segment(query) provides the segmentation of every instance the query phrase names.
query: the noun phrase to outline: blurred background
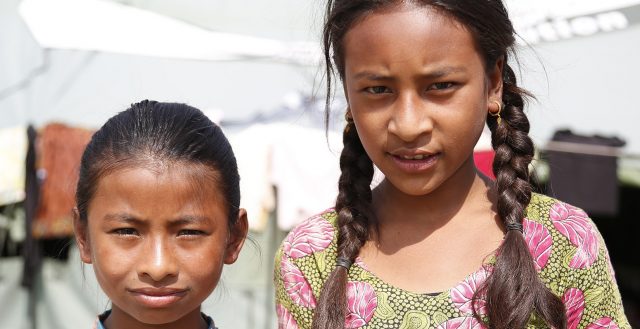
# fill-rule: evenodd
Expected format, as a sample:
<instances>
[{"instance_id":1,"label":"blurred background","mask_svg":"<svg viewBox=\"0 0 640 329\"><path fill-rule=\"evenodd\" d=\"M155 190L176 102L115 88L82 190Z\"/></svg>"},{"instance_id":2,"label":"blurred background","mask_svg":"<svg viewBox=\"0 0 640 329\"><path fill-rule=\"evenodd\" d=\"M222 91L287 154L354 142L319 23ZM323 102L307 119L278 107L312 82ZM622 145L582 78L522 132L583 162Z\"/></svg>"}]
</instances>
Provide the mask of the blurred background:
<instances>
[{"instance_id":1,"label":"blurred background","mask_svg":"<svg viewBox=\"0 0 640 329\"><path fill-rule=\"evenodd\" d=\"M222 126L237 153L242 181L242 206L248 209L253 243L247 243L238 262L225 268L221 284L204 305L204 312L211 314L220 328L276 328L272 283L273 255L281 240L296 223L333 205L336 193L341 124L345 103L338 88L333 104L329 130L325 136L323 114L325 93L319 43L324 1L310 0L1 0L0 5L0 328L87 328L109 304L96 283L90 266L81 266L72 238L70 215L80 154L93 132L112 115L143 99L186 103L199 108ZM519 70L520 83L536 97L527 107L538 155L534 163L540 191L585 209L593 218L608 245L629 320L640 329L640 260L636 236L640 233L640 82L640 0L505 0L520 37L519 57L511 59ZM489 172L493 155L487 135L482 137L476 148L476 161L481 170Z\"/></svg>"}]
</instances>

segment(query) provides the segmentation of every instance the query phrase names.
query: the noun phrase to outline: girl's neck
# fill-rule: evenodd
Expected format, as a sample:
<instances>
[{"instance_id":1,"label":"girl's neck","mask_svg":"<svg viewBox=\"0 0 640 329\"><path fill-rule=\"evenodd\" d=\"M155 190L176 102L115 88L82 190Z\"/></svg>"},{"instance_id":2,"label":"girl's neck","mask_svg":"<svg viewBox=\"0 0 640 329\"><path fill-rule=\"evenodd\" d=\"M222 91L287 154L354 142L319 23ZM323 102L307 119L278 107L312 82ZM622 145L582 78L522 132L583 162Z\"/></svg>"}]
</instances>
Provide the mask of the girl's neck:
<instances>
[{"instance_id":1,"label":"girl's neck","mask_svg":"<svg viewBox=\"0 0 640 329\"><path fill-rule=\"evenodd\" d=\"M141 322L115 305L112 305L112 311L104 322L106 329L117 329L121 328L134 329L183 329L181 328L188 329L192 328L195 329L207 329L208 325L202 316L199 308L196 309L177 320L170 323L160 324L150 324Z\"/></svg>"},{"instance_id":2,"label":"girl's neck","mask_svg":"<svg viewBox=\"0 0 640 329\"><path fill-rule=\"evenodd\" d=\"M373 192L374 210L377 217L379 228L392 227L396 230L400 230L404 226L416 229L421 227L425 232L432 231L464 216L457 216L461 214L480 209L490 211L493 207L492 182L477 172L472 158L458 170L458 171L435 190L425 195L415 196L406 194L396 188L388 181L384 180Z\"/></svg>"}]
</instances>

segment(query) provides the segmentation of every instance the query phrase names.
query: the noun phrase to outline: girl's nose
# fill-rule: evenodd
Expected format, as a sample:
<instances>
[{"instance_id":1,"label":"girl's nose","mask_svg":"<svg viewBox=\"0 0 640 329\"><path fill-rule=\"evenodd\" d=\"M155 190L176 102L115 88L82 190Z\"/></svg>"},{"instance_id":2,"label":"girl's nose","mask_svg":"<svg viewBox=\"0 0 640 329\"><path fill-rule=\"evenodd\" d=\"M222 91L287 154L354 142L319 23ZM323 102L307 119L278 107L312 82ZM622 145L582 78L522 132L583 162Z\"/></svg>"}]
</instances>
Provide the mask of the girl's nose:
<instances>
[{"instance_id":1,"label":"girl's nose","mask_svg":"<svg viewBox=\"0 0 640 329\"><path fill-rule=\"evenodd\" d=\"M389 132L405 142L413 142L422 136L431 134L433 127L433 122L429 112L425 101L420 96L413 92L409 92L400 95L393 105L391 117L389 121L388 128Z\"/></svg>"},{"instance_id":2,"label":"girl's nose","mask_svg":"<svg viewBox=\"0 0 640 329\"><path fill-rule=\"evenodd\" d=\"M177 276L178 272L178 266L173 249L165 238L149 238L145 245L145 249L139 262L138 270L138 274L142 276L146 276L159 283L169 277Z\"/></svg>"}]
</instances>

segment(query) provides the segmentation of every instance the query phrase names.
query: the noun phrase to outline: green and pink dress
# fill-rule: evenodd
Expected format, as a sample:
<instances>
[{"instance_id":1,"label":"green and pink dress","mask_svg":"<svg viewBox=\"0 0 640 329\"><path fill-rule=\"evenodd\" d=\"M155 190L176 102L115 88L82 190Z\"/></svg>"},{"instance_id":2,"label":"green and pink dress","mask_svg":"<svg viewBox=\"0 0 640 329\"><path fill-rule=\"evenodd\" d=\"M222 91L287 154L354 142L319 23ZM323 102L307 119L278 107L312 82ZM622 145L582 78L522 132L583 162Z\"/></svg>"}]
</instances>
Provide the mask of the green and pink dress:
<instances>
[{"instance_id":1,"label":"green and pink dress","mask_svg":"<svg viewBox=\"0 0 640 329\"><path fill-rule=\"evenodd\" d=\"M596 227L583 210L546 196L534 194L528 207L524 221L524 235L541 279L565 304L568 322L568 329L631 328L624 314L620 296L606 247ZM350 269L347 287L348 307L345 328L408 329L436 328L441 329L478 329L486 327L472 315L472 296L492 270L492 261L490 257L485 265L448 290L433 294L420 294L403 290L386 283L371 273L359 258ZM335 211L330 209L301 223L286 238L276 256L275 282L276 294L276 308L280 329L310 329L314 310L322 285L335 265L337 232ZM544 323L532 316L526 328L546 328ZM487 315L483 299L476 301L476 308L481 316Z\"/></svg>"}]
</instances>

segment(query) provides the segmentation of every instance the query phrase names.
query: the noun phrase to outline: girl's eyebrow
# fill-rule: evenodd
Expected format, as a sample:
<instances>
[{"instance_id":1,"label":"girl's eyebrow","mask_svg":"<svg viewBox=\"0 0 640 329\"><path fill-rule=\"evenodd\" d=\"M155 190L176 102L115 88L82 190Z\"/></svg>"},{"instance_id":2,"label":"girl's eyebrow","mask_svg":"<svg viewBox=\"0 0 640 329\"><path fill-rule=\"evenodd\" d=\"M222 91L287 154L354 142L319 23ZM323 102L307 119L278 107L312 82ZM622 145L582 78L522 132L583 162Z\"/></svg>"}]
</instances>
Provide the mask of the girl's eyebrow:
<instances>
[{"instance_id":1,"label":"girl's eyebrow","mask_svg":"<svg viewBox=\"0 0 640 329\"><path fill-rule=\"evenodd\" d=\"M458 73L463 73L468 72L466 68L462 66L445 66L429 70L423 73L419 73L420 77L428 79L434 79L441 78L448 75ZM354 75L354 79L364 79L374 81L378 81L391 80L395 79L392 76L378 73L369 70L365 70L358 73Z\"/></svg>"},{"instance_id":2,"label":"girl's eyebrow","mask_svg":"<svg viewBox=\"0 0 640 329\"><path fill-rule=\"evenodd\" d=\"M374 81L389 80L394 79L390 76L381 74L370 71L363 71L354 75L354 79L364 79Z\"/></svg>"},{"instance_id":3,"label":"girl's eyebrow","mask_svg":"<svg viewBox=\"0 0 640 329\"><path fill-rule=\"evenodd\" d=\"M179 226L189 224L198 224L202 223L211 222L210 221L209 217L203 216L192 215L188 215L186 216L182 216L176 219L171 220L170 223L171 226Z\"/></svg>"},{"instance_id":4,"label":"girl's eyebrow","mask_svg":"<svg viewBox=\"0 0 640 329\"><path fill-rule=\"evenodd\" d=\"M427 71L426 73L421 74L422 77L432 79L440 78L451 74L459 73L463 73L468 72L466 68L462 66L445 66L443 67L439 67L435 69Z\"/></svg>"},{"instance_id":5,"label":"girl's eyebrow","mask_svg":"<svg viewBox=\"0 0 640 329\"><path fill-rule=\"evenodd\" d=\"M113 222L135 223L139 224L144 222L144 221L128 214L122 213L118 213L116 214L106 214L103 219L106 221Z\"/></svg>"},{"instance_id":6,"label":"girl's eyebrow","mask_svg":"<svg viewBox=\"0 0 640 329\"><path fill-rule=\"evenodd\" d=\"M177 226L189 224L197 224L211 221L210 220L209 217L205 216L191 215L186 215L177 218L169 220L169 226ZM104 216L104 220L110 222L118 222L132 224L144 224L148 221L141 219L137 218L128 214L122 213L116 214L108 214Z\"/></svg>"}]
</instances>

